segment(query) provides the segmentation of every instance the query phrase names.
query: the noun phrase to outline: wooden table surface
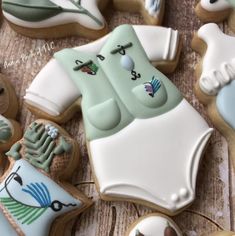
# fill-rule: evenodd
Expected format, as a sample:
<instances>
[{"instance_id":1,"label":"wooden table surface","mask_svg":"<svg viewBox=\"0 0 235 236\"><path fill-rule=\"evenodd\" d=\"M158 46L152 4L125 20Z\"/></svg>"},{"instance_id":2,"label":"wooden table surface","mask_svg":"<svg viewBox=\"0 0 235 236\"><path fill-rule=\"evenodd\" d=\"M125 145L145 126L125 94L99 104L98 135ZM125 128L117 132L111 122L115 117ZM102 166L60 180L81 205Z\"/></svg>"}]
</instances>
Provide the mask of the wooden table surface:
<instances>
[{"instance_id":1,"label":"wooden table surface","mask_svg":"<svg viewBox=\"0 0 235 236\"><path fill-rule=\"evenodd\" d=\"M226 142L222 136L216 131L213 135L211 142L202 161L199 171L197 186L197 198L190 208L174 218L181 228L185 235L194 236L208 235L214 231L223 229L230 230L234 230L235 190L234 179L234 174L228 156L228 151ZM86 148L81 114L77 114L73 119L64 126L71 135L79 142L81 151L81 159L80 166L74 178L74 184L89 197L93 198L95 203L92 207L82 214L68 226L67 235L92 236L123 236L129 225L139 217L152 211L151 209L130 203L120 202L105 202L100 200L93 181ZM23 97L27 88L36 75L49 60L55 52L66 47L72 47L84 44L89 42L89 40L77 37L66 38L57 40L33 40L19 35L12 31L5 20L0 29L0 60L1 72L6 75L15 87L20 103L20 110L18 115L18 119L21 123L23 128L30 124L35 118L26 108L23 102ZM194 8L197 2L193 0L166 0L166 12L163 25L169 27L179 30L183 40L183 49L178 68L174 74L168 76L176 85L195 108L208 120L202 105L198 101L193 92L193 86L195 82L194 68L199 59L199 57L190 47L193 32L197 30L202 23L197 18L194 13ZM143 24L142 17L138 14L122 13L114 11L111 4L104 13L111 29L123 23L136 24ZM220 25L224 32L232 34L228 29L227 24L225 23Z\"/></svg>"}]
</instances>

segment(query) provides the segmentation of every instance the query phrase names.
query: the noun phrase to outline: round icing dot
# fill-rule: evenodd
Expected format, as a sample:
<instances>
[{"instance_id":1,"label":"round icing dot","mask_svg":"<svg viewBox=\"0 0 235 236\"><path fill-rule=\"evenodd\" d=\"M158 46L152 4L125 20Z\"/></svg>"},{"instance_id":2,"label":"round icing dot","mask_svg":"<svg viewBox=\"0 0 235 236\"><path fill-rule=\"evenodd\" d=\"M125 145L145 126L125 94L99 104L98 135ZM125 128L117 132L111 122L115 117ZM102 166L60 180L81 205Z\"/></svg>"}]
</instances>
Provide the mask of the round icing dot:
<instances>
[{"instance_id":1,"label":"round icing dot","mask_svg":"<svg viewBox=\"0 0 235 236\"><path fill-rule=\"evenodd\" d=\"M185 188L181 188L180 191L180 195L182 198L186 198L187 197L189 193L187 189Z\"/></svg>"},{"instance_id":2,"label":"round icing dot","mask_svg":"<svg viewBox=\"0 0 235 236\"><path fill-rule=\"evenodd\" d=\"M126 55L125 55L121 57L121 66L125 69L129 71L132 71L133 70L135 65L133 60L130 56Z\"/></svg>"},{"instance_id":3,"label":"round icing dot","mask_svg":"<svg viewBox=\"0 0 235 236\"><path fill-rule=\"evenodd\" d=\"M175 203L179 201L179 196L176 194L172 194L171 199L172 202Z\"/></svg>"}]
</instances>

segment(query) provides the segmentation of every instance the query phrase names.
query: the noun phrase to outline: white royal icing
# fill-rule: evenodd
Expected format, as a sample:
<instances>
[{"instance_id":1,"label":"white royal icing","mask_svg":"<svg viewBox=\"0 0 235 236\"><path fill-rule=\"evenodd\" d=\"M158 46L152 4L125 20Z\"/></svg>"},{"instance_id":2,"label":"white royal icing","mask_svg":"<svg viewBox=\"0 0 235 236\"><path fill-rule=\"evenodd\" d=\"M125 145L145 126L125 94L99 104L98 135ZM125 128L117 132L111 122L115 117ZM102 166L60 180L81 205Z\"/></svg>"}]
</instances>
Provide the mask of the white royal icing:
<instances>
[{"instance_id":1,"label":"white royal icing","mask_svg":"<svg viewBox=\"0 0 235 236\"><path fill-rule=\"evenodd\" d=\"M199 29L198 33L198 37L202 39L207 45L207 50L204 56L202 64L202 74L199 81L199 85L203 92L209 95L216 95L219 91L222 88L233 80L235 79L235 37L230 36L223 33L215 23L211 23L203 26Z\"/></svg>"},{"instance_id":2,"label":"white royal icing","mask_svg":"<svg viewBox=\"0 0 235 236\"><path fill-rule=\"evenodd\" d=\"M163 0L145 0L145 7L149 14L150 15L156 18L158 17L160 12L162 1Z\"/></svg>"},{"instance_id":3,"label":"white royal icing","mask_svg":"<svg viewBox=\"0 0 235 236\"><path fill-rule=\"evenodd\" d=\"M213 12L225 10L231 8L231 4L226 0L217 0L216 2L212 3L210 3L210 0L201 0L200 3L201 5L205 10Z\"/></svg>"},{"instance_id":4,"label":"white royal icing","mask_svg":"<svg viewBox=\"0 0 235 236\"><path fill-rule=\"evenodd\" d=\"M5 179L13 172L14 172L20 167L17 173L19 174L22 179L22 186L12 178L11 182L6 186L11 194L16 200L25 204L35 206L39 206L39 204L30 194L23 191L23 189L28 189L31 183L45 184L49 191L51 199L51 201L57 200L65 204L76 204L76 207L68 206L57 212L56 212L49 208L38 218L34 222L30 224L24 224L17 218L11 215L11 216L26 236L31 235L37 236L48 235L52 224L56 217L74 209L79 209L77 208L82 207L82 203L78 200L74 198L67 192L61 187L51 179L46 176L40 172L26 161L22 159L17 161L16 161L11 171ZM9 197L9 195L4 187L5 180L0 185L0 199L5 197ZM0 206L3 207L3 203L0 203Z\"/></svg>"},{"instance_id":5,"label":"white royal icing","mask_svg":"<svg viewBox=\"0 0 235 236\"><path fill-rule=\"evenodd\" d=\"M83 0L82 2L81 0L81 5L95 16L99 21L103 23L103 25L100 25L96 23L93 19L85 14L81 14L68 12L64 12L57 15L49 18L45 20L37 22L31 22L22 20L4 11L3 12L3 13L6 18L6 19L15 24L23 27L32 28L43 28L72 23L78 23L87 28L95 30L99 30L103 28L105 25L105 20L100 12L98 8L98 0ZM64 8L73 9L79 9L73 4L67 0L49 0L52 2Z\"/></svg>"},{"instance_id":6,"label":"white royal icing","mask_svg":"<svg viewBox=\"0 0 235 236\"><path fill-rule=\"evenodd\" d=\"M82 95L64 70L55 59L52 59L41 71L36 77L26 92L25 99L27 103L37 107L53 116L57 116L64 112L67 108ZM179 40L179 32L171 29L157 26L134 26L134 29L150 61L156 62L157 61L170 61L175 59L178 50ZM98 54L103 46L111 35L111 33L94 42L75 48L75 50L89 53L90 52Z\"/></svg>"},{"instance_id":7,"label":"white royal icing","mask_svg":"<svg viewBox=\"0 0 235 236\"><path fill-rule=\"evenodd\" d=\"M195 186L198 168L202 153L211 135L212 131L201 117L186 100L183 100L176 108L160 116L148 119L136 119L128 126L119 132L111 136L91 141L89 145L91 159L99 186L101 194L112 197L122 197L145 201L162 207L171 212L175 212L191 203L195 197Z\"/></svg>"},{"instance_id":8,"label":"white royal icing","mask_svg":"<svg viewBox=\"0 0 235 236\"><path fill-rule=\"evenodd\" d=\"M177 236L182 236L182 233L176 228L174 224L173 224L166 218L162 216L156 215L152 215L144 217L139 223L137 223L133 228L128 235L129 236L136 236L136 232L138 232L138 231L144 235L145 236L164 236L164 234L166 227L170 226L174 229L177 234Z\"/></svg>"}]
</instances>

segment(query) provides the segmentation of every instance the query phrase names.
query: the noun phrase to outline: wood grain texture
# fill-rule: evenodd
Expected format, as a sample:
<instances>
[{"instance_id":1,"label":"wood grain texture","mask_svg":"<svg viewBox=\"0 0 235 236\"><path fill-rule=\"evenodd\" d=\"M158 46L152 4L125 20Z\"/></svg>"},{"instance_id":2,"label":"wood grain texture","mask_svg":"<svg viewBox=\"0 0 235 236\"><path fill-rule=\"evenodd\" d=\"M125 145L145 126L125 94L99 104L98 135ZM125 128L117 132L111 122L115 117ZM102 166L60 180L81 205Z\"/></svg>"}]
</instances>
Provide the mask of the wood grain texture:
<instances>
[{"instance_id":1,"label":"wood grain texture","mask_svg":"<svg viewBox=\"0 0 235 236\"><path fill-rule=\"evenodd\" d=\"M185 235L194 236L199 236L208 235L212 232L219 229L234 230L235 190L235 180L233 171L229 162L227 145L225 141L218 132L215 132L201 165L199 172L197 188L197 199L189 209L174 218L181 228ZM64 126L67 130L79 143L82 155L80 166L74 177L74 184L82 191L94 200L94 206L88 210L68 225L67 235L92 236L122 236L125 232L130 224L140 216L153 211L145 207L129 203L119 202L107 202L101 201L98 195L92 178L90 165L89 165L86 147L81 114L77 114L73 119ZM24 128L28 125L36 118L28 111L23 103L23 98L26 89L36 75L49 60L56 51L68 47L72 47L84 44L89 42L89 40L77 37L66 38L57 40L33 40L19 35L12 31L5 21L4 21L0 30L0 58L1 72L5 74L14 85L19 99L20 107L18 118ZM201 23L194 14L194 7L197 2L193 0L166 0L166 12L163 25L171 27L179 30L183 40L183 50L177 71L169 77L176 85L195 108L208 120L202 105L200 105L193 92L193 86L196 81L194 74L194 68L197 62L200 58L190 47L193 32L199 28ZM110 5L108 10L104 13L111 29L123 23L138 24L143 24L143 20L141 16L137 14L115 12ZM232 34L225 23L220 25L224 32ZM42 50L47 46L51 44L52 41L53 49Z\"/></svg>"}]
</instances>

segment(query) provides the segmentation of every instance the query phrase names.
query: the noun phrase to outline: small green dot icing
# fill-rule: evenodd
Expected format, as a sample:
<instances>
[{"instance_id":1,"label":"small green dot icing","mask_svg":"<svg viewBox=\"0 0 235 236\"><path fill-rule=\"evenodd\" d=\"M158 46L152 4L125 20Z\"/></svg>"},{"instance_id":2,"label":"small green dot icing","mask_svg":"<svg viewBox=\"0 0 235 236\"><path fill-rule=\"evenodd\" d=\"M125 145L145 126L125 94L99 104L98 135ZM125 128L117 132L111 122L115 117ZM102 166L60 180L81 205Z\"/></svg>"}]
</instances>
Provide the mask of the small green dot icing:
<instances>
[{"instance_id":1,"label":"small green dot icing","mask_svg":"<svg viewBox=\"0 0 235 236\"><path fill-rule=\"evenodd\" d=\"M1 143L5 143L12 137L12 133L11 128L10 128L8 123L3 120L2 121L0 116L0 145Z\"/></svg>"},{"instance_id":2,"label":"small green dot icing","mask_svg":"<svg viewBox=\"0 0 235 236\"><path fill-rule=\"evenodd\" d=\"M48 19L49 18L57 15L64 12L68 12L73 13L82 14L86 15L95 21L98 25L102 26L103 24L100 20L96 18L93 14L86 9L81 6L79 1L78 3L74 0L67 0L74 4L77 8L78 9L71 9L63 8L48 0L3 0L2 5L3 10L8 13L22 20L32 22L37 22Z\"/></svg>"},{"instance_id":3,"label":"small green dot icing","mask_svg":"<svg viewBox=\"0 0 235 236\"><path fill-rule=\"evenodd\" d=\"M114 30L107 42L99 53L99 57L90 53L79 52L72 49L65 49L55 54L55 58L67 72L70 77L78 88L82 95L82 109L86 132L87 139L90 141L96 139L109 136L118 132L127 126L135 119L147 119L161 115L175 108L182 100L182 95L169 79L153 67L149 62L146 54L140 43L132 26L126 25L122 25ZM86 62L90 60L100 68L95 75L87 74L80 70L75 72L76 61ZM131 66L123 66L122 57L128 55L128 61L134 60ZM100 61L100 55L105 59Z\"/></svg>"}]
</instances>

